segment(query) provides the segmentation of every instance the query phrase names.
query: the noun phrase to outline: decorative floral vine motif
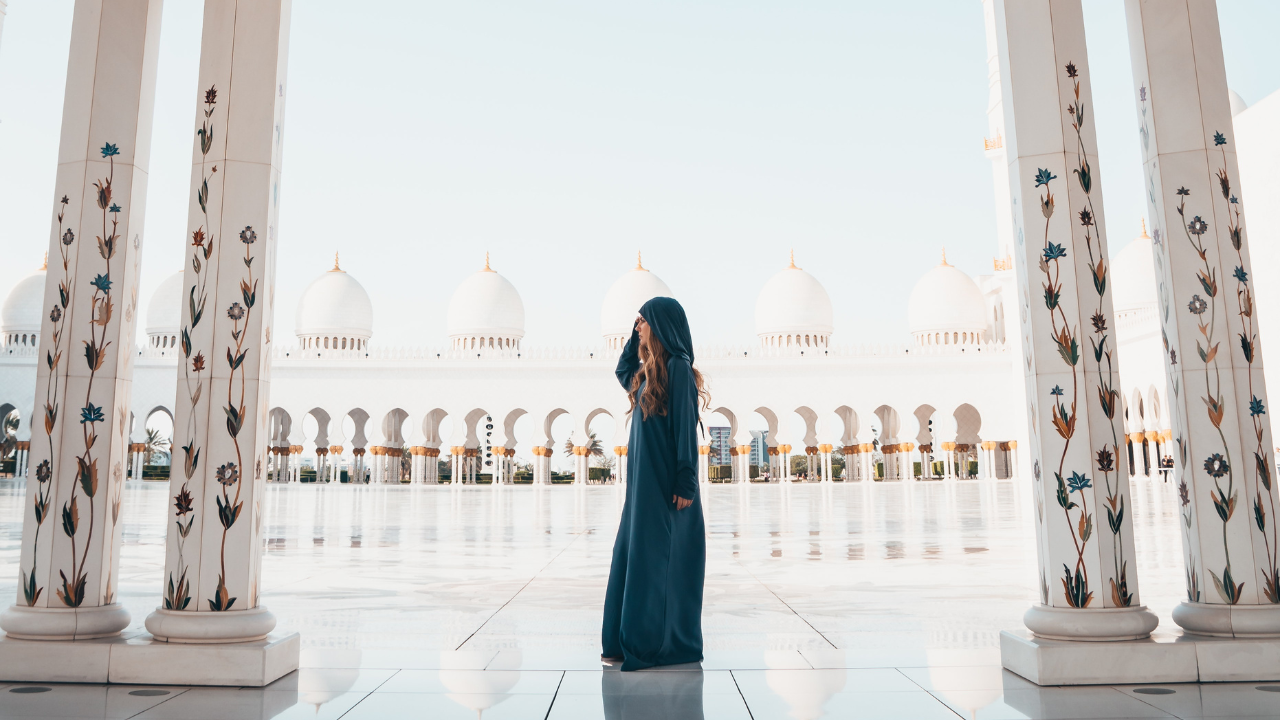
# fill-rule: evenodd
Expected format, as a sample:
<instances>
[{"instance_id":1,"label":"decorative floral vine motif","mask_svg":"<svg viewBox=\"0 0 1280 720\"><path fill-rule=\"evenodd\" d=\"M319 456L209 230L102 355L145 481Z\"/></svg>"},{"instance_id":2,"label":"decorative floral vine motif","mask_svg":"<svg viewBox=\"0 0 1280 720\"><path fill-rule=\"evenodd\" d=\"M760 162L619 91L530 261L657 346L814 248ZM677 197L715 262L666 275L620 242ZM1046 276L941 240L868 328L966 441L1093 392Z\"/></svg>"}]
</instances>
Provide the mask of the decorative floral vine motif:
<instances>
[{"instance_id":1,"label":"decorative floral vine motif","mask_svg":"<svg viewBox=\"0 0 1280 720\"><path fill-rule=\"evenodd\" d=\"M1077 70L1072 62L1067 64L1065 72L1074 85L1074 102L1067 109L1076 138L1077 167L1073 171L1085 196L1085 206L1078 215L1083 231L1093 286L1097 296L1097 303L1091 318L1094 336L1090 340L1099 380L1097 395L1111 431L1111 445L1098 449L1095 454L1096 470L1102 477L1106 494L1108 527L1112 536L1113 576L1110 580L1111 600L1116 607L1131 607L1134 595L1128 590L1127 565L1121 533L1126 515L1120 475L1115 463L1120 453L1115 424L1118 396L1115 386L1113 351L1108 345L1109 338L1106 317L1103 311L1108 284L1107 265L1102 255L1101 236L1095 237L1096 219L1091 193L1093 180L1082 133L1086 112L1080 93L1081 88ZM1095 239L1097 243L1097 257L1095 257Z\"/></svg>"},{"instance_id":2,"label":"decorative floral vine motif","mask_svg":"<svg viewBox=\"0 0 1280 720\"><path fill-rule=\"evenodd\" d=\"M1066 478L1065 460L1075 432L1077 419L1079 344L1071 329L1061 303L1062 289L1060 261L1068 255L1065 247L1049 240L1050 221L1056 207L1049 183L1057 178L1050 170L1041 168L1035 178L1035 188L1044 187L1046 192L1040 197L1041 210L1045 218L1044 244L1039 267L1045 278L1043 286L1045 305L1049 312L1053 339L1063 362L1070 368L1072 376L1070 406L1066 405L1065 392L1058 384L1050 391L1052 410L1052 424L1065 443L1055 471L1056 498L1065 515L1077 555L1074 570L1064 564L1064 576L1061 580L1066 600L1071 607L1084 608L1092 601L1093 594L1088 585L1088 571L1084 561L1085 548L1092 533L1092 517L1088 511L1085 490L1091 488L1091 480L1084 474L1073 472ZM1080 494L1080 505L1071 499L1072 492ZM1078 521L1074 520L1070 511L1079 509Z\"/></svg>"},{"instance_id":3,"label":"decorative floral vine motif","mask_svg":"<svg viewBox=\"0 0 1280 720\"><path fill-rule=\"evenodd\" d=\"M1141 120L1139 130L1143 151L1143 161L1147 169L1145 182L1149 205L1152 210L1152 240L1154 247L1153 255L1156 267L1158 297L1162 327L1162 342L1166 354L1169 388L1176 405L1180 402L1182 384L1178 365L1178 351L1172 345L1169 336L1170 326L1177 327L1173 314L1172 293L1165 280L1165 235L1162 228L1162 217L1156 212L1158 195L1155 164L1150 155L1152 134L1149 124L1148 90L1144 84L1139 89L1138 96ZM1177 471L1180 477L1178 487L1184 546L1187 550L1186 594L1189 602L1200 602L1202 597L1199 580L1200 574L1195 554L1192 549L1195 545L1192 530L1195 525L1196 505L1191 502L1191 490L1187 478L1194 478L1194 472L1189 462L1189 446L1186 420L1181 413L1173 413L1171 417L1178 451ZM1208 308L1208 303L1194 294L1187 309L1198 315Z\"/></svg>"},{"instance_id":4,"label":"decorative floral vine motif","mask_svg":"<svg viewBox=\"0 0 1280 720\"><path fill-rule=\"evenodd\" d=\"M211 86L205 93L202 127L196 132L200 142L202 183L197 192L197 199L205 222L192 232L192 269L196 279L187 292L189 324L181 329L182 369L184 386L191 409L186 424L187 443L183 447L183 482L179 491L174 497L178 552L177 573L170 571L164 599L165 609L182 610L190 604L190 585L186 578L188 570L184 556L185 541L191 531L195 518L194 514L183 523L183 517L193 511L189 484L199 467L201 448L197 442L196 409L203 393L206 364L204 354L193 349L192 335L203 318L207 298L210 258L214 251L216 239L211 231L206 235L205 227L213 228L209 221L209 181L217 170L216 165L206 174L207 157L213 145L214 127L211 118L216 109L217 88Z\"/></svg>"},{"instance_id":5,"label":"decorative floral vine motif","mask_svg":"<svg viewBox=\"0 0 1280 720\"><path fill-rule=\"evenodd\" d=\"M1203 470L1213 481L1212 502L1222 525L1222 540L1225 562L1221 575L1208 570L1217 591L1225 602L1235 605L1241 599L1245 583L1234 583L1226 529L1236 510L1238 498L1229 446L1221 426L1226 408L1218 356L1220 344L1216 322L1219 287L1215 269L1210 263L1204 237L1209 229L1208 223L1198 214L1189 218L1186 204L1191 192L1184 186L1175 191L1179 202L1176 210L1181 218L1185 237L1200 259L1202 266L1195 275L1206 298L1195 293L1186 310L1196 317L1197 327L1202 337L1196 341L1198 355L1203 367L1206 395L1203 400L1208 418L1217 431L1221 452L1212 453L1203 462ZM1221 484L1225 476L1226 488Z\"/></svg>"},{"instance_id":6,"label":"decorative floral vine motif","mask_svg":"<svg viewBox=\"0 0 1280 720\"><path fill-rule=\"evenodd\" d=\"M1257 337L1254 314L1254 301L1243 259L1243 224L1239 201L1232 193L1225 152L1227 141L1222 132L1214 132L1214 144L1222 153L1222 164L1217 173L1221 192L1228 205L1228 235L1237 260L1232 276L1236 280L1237 312L1240 319L1239 345L1247 365L1246 375L1250 400L1249 409L1253 432L1255 468L1254 472L1255 496L1252 509L1255 523L1263 538L1265 549L1265 565L1260 568L1263 578L1263 595L1273 604L1280 603L1280 562L1276 559L1280 551L1274 519L1276 515L1275 497L1272 493L1272 479L1270 454L1264 438L1266 427L1264 402L1256 395L1254 363L1256 357ZM1267 529L1267 512L1269 508L1273 519L1270 535ZM1235 502L1234 493L1230 500L1232 510ZM1232 602L1239 600L1238 594ZM1264 496L1268 502L1263 504Z\"/></svg>"},{"instance_id":7,"label":"decorative floral vine motif","mask_svg":"<svg viewBox=\"0 0 1280 720\"><path fill-rule=\"evenodd\" d=\"M99 483L98 459L93 456L93 448L97 440L97 424L106 421L104 408L94 405L91 400L96 374L104 365L111 342L106 339L107 327L115 310L111 294L111 262L118 248L118 214L123 209L112 201L112 183L114 175L114 156L119 154L118 147L107 142L101 150L102 155L109 163L108 177L94 183L98 205L102 213L102 235L96 237L99 253L105 262L105 272L99 274L89 283L94 289L91 299L90 336L85 342L84 356L90 372L80 419L84 449L77 458L76 481L72 485L70 499L62 506L62 527L72 544L71 578L61 568L62 587L57 590L58 597L69 607L78 607L83 603L88 575L86 567L94 529L94 505ZM77 535L80 529L77 489L89 500L89 524L84 539L83 553L76 559Z\"/></svg>"},{"instance_id":8,"label":"decorative floral vine motif","mask_svg":"<svg viewBox=\"0 0 1280 720\"><path fill-rule=\"evenodd\" d=\"M225 553L227 533L239 518L243 505L240 499L242 487L242 472L246 468L239 435L246 417L245 397L248 380L244 363L249 351L245 346L252 312L257 300L258 281L254 279L252 248L258 237L252 226L246 226L238 235L245 248L244 264L247 274L240 280L241 302L233 302L227 309L227 317L233 321L232 337L235 347L228 346L226 358L230 371L227 400L224 410L227 418L226 426L235 448L236 460L219 466L215 476L221 486L220 494L215 497L220 521L223 527L220 554L220 570L214 598L207 600L212 611L229 610L237 598L230 597L226 585ZM238 369L240 374L238 382L235 375ZM232 486L235 490L231 496Z\"/></svg>"},{"instance_id":9,"label":"decorative floral vine motif","mask_svg":"<svg viewBox=\"0 0 1280 720\"><path fill-rule=\"evenodd\" d=\"M57 217L62 276L58 288L58 300L50 312L52 347L47 353L46 360L49 375L44 406L44 426L50 459L54 455L53 433L59 411L57 372L61 362L63 350L63 340L67 311L71 300L70 247L75 242L75 234L69 227L64 230L65 214L70 201L67 195L62 196ZM43 522L48 516L52 476L51 459L40 462L36 469L38 485L33 507L36 527L32 548L38 548L38 539ZM28 606L34 606L44 589L37 586L37 558L33 557L30 573L22 572L22 587L24 599Z\"/></svg>"}]
</instances>

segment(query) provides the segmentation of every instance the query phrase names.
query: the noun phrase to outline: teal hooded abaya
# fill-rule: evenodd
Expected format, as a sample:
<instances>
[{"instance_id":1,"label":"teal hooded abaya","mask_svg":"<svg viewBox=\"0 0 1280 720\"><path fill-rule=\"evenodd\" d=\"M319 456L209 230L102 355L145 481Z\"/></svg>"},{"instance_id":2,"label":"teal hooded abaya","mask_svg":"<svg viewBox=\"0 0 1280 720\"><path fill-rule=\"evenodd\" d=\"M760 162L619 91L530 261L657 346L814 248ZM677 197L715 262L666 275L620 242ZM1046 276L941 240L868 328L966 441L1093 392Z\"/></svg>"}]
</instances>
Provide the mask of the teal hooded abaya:
<instances>
[{"instance_id":1,"label":"teal hooded abaya","mask_svg":"<svg viewBox=\"0 0 1280 720\"><path fill-rule=\"evenodd\" d=\"M668 413L645 418L638 406L632 413L628 448L626 497L614 548L605 601L602 640L604 657L624 657L622 671L636 670L654 666L702 661L701 614L704 582L706 545L697 471L698 397L692 370L693 354L689 326L682 306L672 298L653 298L639 312L668 353ZM627 390L640 367L638 333L634 330L618 361L616 376ZM693 500L689 507L677 511L672 495Z\"/></svg>"}]
</instances>

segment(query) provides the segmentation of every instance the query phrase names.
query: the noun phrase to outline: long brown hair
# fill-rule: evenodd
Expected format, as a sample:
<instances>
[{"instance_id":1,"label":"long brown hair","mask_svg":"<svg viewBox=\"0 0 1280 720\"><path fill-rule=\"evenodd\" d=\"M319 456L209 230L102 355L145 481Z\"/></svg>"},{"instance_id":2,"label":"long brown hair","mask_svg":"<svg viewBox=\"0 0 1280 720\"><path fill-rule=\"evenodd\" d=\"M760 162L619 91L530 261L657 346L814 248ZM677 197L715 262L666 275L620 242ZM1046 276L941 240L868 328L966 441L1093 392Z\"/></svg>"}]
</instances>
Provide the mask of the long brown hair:
<instances>
[{"instance_id":1,"label":"long brown hair","mask_svg":"<svg viewBox=\"0 0 1280 720\"><path fill-rule=\"evenodd\" d=\"M634 374L628 393L631 405L627 413L633 412L638 405L641 409L643 420L653 415L663 416L667 415L668 395L668 375L667 364L669 354L655 333L650 331L647 342L642 338L639 344L638 352L641 362L641 368ZM697 368L691 365L695 386L699 400L705 409L709 409L710 395L703 376Z\"/></svg>"}]
</instances>

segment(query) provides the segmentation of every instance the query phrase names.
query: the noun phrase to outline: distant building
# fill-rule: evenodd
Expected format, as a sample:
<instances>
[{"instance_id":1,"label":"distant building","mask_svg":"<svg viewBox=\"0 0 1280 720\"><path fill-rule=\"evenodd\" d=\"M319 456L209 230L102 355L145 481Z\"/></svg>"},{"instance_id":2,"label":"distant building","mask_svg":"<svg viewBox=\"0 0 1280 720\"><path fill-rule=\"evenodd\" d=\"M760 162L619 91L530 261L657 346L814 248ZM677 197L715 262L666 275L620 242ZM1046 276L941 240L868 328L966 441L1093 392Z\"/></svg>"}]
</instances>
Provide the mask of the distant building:
<instances>
[{"instance_id":1,"label":"distant building","mask_svg":"<svg viewBox=\"0 0 1280 720\"><path fill-rule=\"evenodd\" d=\"M764 467L768 467L768 447L767 440L769 431L750 431L751 436L750 449L750 465L754 465Z\"/></svg>"},{"instance_id":2,"label":"distant building","mask_svg":"<svg viewBox=\"0 0 1280 720\"><path fill-rule=\"evenodd\" d=\"M720 465L730 465L731 430L729 427L708 427L710 442L710 455L709 460L711 464Z\"/></svg>"}]
</instances>

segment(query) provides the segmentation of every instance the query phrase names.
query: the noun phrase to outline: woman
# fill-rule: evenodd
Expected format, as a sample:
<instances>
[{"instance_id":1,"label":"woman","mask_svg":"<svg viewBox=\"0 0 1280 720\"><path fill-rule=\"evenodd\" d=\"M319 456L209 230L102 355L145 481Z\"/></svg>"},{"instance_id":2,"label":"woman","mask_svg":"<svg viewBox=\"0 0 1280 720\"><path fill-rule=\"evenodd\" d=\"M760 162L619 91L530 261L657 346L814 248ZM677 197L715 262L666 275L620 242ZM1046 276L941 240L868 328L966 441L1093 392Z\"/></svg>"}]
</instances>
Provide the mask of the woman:
<instances>
[{"instance_id":1,"label":"woman","mask_svg":"<svg viewBox=\"0 0 1280 720\"><path fill-rule=\"evenodd\" d=\"M705 537L697 474L698 402L709 402L701 374L694 368L690 329L682 306L672 298L655 298L645 303L615 372L630 398L631 431L626 458L628 464L626 498L615 544L605 602L602 639L604 659L623 660L623 672L661 665L697 662L702 659L701 611L705 568Z\"/></svg>"}]
</instances>

